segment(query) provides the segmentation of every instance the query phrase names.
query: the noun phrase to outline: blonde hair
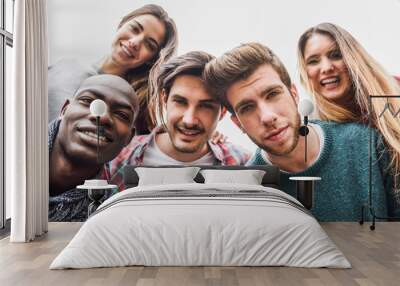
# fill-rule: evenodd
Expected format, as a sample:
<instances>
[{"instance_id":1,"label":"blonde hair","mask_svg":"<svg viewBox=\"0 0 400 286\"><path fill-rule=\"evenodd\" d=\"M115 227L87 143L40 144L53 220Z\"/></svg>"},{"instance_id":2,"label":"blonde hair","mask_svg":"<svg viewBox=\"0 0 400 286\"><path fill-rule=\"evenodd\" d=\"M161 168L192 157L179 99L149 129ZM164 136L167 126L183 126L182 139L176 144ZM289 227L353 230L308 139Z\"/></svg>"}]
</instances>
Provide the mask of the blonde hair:
<instances>
[{"instance_id":1,"label":"blonde hair","mask_svg":"<svg viewBox=\"0 0 400 286\"><path fill-rule=\"evenodd\" d=\"M137 125L141 123L143 130L137 130L137 133L147 133L145 129L147 126L148 131L154 128L157 123L157 111L158 100L156 83L160 66L175 54L177 50L178 41L177 30L175 23L168 15L166 11L162 7L153 4L149 4L135 10L124 16L117 27L119 28L132 19L142 15L152 15L162 22L165 26L165 39L161 46L160 50L156 56L148 63L146 63L130 71L125 77L130 82L138 97L139 101L139 115L137 121Z\"/></svg>"},{"instance_id":2,"label":"blonde hair","mask_svg":"<svg viewBox=\"0 0 400 286\"><path fill-rule=\"evenodd\" d=\"M354 37L348 32L339 26L329 23L322 23L305 31L300 38L298 44L298 62L301 82L314 98L317 104L317 110L319 115L322 120L330 120L338 122L357 122L368 124L370 118L373 127L379 130L383 137L388 147L391 158L390 166L396 179L400 172L400 121L386 111L382 116L383 120L378 118L387 103L391 104L396 113L400 108L399 99L389 98L385 98L385 100L371 100L371 108L369 104L369 96L372 95L400 95L400 87L393 76L389 75L379 63L371 56L366 51ZM306 71L306 65L304 57L305 47L308 40L315 34L326 35L336 42L348 71L352 86L354 106L352 110L339 105L316 92L312 87Z\"/></svg>"}]
</instances>

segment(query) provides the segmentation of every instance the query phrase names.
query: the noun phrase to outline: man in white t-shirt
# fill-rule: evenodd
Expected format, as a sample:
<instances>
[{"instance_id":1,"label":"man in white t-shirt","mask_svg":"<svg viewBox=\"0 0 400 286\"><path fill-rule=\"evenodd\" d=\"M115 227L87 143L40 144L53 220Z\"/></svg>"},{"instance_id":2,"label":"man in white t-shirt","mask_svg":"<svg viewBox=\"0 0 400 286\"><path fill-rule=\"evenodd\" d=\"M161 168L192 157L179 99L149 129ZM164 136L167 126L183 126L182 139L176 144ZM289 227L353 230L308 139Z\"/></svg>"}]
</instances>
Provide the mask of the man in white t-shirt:
<instances>
[{"instance_id":1,"label":"man in white t-shirt","mask_svg":"<svg viewBox=\"0 0 400 286\"><path fill-rule=\"evenodd\" d=\"M191 52L172 59L161 66L157 83L159 96L158 105L158 114L163 124L159 127L154 129L150 135L135 136L129 145L125 147L119 155L111 162L112 182L119 185L120 189L124 189L122 181L122 170L125 165L244 165L249 158L250 154L240 147L227 142L212 143L210 139L226 110L222 106L220 102L210 95L204 83L202 74L205 66L214 57L204 52Z\"/></svg>"}]
</instances>

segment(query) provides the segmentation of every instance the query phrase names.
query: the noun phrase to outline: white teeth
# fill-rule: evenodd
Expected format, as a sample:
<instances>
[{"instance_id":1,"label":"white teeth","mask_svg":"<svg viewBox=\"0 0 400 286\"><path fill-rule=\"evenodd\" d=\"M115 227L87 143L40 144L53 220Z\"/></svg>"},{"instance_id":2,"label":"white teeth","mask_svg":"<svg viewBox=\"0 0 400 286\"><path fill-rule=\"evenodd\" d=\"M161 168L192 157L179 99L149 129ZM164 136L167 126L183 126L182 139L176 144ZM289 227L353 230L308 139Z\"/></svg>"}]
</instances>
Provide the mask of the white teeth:
<instances>
[{"instance_id":1,"label":"white teeth","mask_svg":"<svg viewBox=\"0 0 400 286\"><path fill-rule=\"evenodd\" d=\"M91 137L96 139L97 141L97 134L93 132L89 131L83 131L83 133ZM104 142L108 142L107 138L105 136L99 135L99 140Z\"/></svg>"},{"instance_id":2,"label":"white teeth","mask_svg":"<svg viewBox=\"0 0 400 286\"><path fill-rule=\"evenodd\" d=\"M337 77L333 77L335 78L330 78L322 80L321 83L323 85L335 83L338 83L339 82L339 78Z\"/></svg>"},{"instance_id":3,"label":"white teeth","mask_svg":"<svg viewBox=\"0 0 400 286\"><path fill-rule=\"evenodd\" d=\"M129 57L133 57L133 54L127 49L129 48L127 48L122 44L121 46L123 50Z\"/></svg>"},{"instance_id":4,"label":"white teeth","mask_svg":"<svg viewBox=\"0 0 400 286\"><path fill-rule=\"evenodd\" d=\"M196 135L200 133L199 131L195 130L187 130L179 129L181 132L187 135Z\"/></svg>"}]
</instances>

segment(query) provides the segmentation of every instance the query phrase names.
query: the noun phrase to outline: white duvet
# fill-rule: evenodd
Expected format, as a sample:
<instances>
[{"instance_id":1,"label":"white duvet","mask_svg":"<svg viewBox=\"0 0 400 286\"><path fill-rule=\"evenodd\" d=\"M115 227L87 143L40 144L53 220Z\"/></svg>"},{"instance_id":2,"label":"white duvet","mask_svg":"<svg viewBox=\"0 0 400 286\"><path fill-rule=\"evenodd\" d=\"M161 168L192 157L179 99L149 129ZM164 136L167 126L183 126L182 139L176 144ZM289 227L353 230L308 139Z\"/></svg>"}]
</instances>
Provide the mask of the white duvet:
<instances>
[{"instance_id":1,"label":"white duvet","mask_svg":"<svg viewBox=\"0 0 400 286\"><path fill-rule=\"evenodd\" d=\"M51 264L49 269L105 267L136 265L155 266L281 266L351 268L350 264L341 252L330 239L315 219L292 197L276 189L252 185L214 184L194 184L187 184L138 187L127 190L111 197L100 206L96 214L89 218L72 240Z\"/></svg>"}]
</instances>

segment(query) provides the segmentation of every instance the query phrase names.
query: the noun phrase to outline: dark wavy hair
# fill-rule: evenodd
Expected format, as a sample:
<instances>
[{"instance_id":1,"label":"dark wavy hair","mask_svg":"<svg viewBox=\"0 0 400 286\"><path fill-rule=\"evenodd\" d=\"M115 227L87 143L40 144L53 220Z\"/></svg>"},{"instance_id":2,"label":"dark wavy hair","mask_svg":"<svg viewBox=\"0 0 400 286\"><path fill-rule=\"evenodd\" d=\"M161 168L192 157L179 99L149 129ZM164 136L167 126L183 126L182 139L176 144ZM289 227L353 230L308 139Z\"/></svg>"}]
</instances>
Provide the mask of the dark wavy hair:
<instances>
[{"instance_id":1,"label":"dark wavy hair","mask_svg":"<svg viewBox=\"0 0 400 286\"><path fill-rule=\"evenodd\" d=\"M158 106L157 113L163 125L165 126L165 122L164 118L165 114L165 102L169 95L170 90L175 80L178 76L187 75L191 75L199 77L203 82L203 75L204 69L207 63L216 57L202 51L193 51L177 57L172 58L161 66L159 76L157 80L158 94ZM163 100L160 99L162 91L164 91L167 97Z\"/></svg>"},{"instance_id":2,"label":"dark wavy hair","mask_svg":"<svg viewBox=\"0 0 400 286\"><path fill-rule=\"evenodd\" d=\"M148 63L144 64L137 68L133 69L127 74L126 78L135 90L138 96L140 109L138 117L136 121L136 134L145 134L150 132L156 125L157 87L156 84L160 66L161 65L175 54L177 50L178 40L177 29L174 21L163 8L157 5L150 4L134 10L123 17L118 26L119 28L132 19L142 15L152 15L158 19L164 24L166 32L165 33L164 41L161 45L160 50L152 60Z\"/></svg>"}]
</instances>

